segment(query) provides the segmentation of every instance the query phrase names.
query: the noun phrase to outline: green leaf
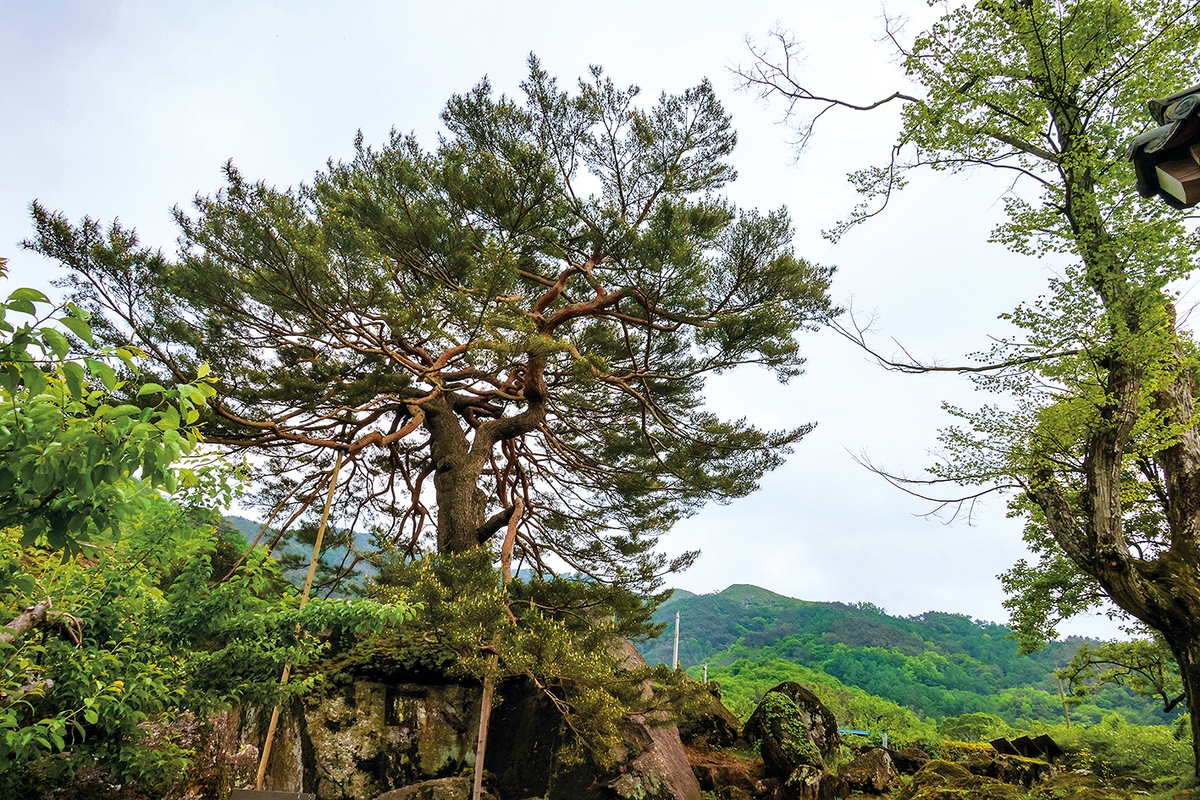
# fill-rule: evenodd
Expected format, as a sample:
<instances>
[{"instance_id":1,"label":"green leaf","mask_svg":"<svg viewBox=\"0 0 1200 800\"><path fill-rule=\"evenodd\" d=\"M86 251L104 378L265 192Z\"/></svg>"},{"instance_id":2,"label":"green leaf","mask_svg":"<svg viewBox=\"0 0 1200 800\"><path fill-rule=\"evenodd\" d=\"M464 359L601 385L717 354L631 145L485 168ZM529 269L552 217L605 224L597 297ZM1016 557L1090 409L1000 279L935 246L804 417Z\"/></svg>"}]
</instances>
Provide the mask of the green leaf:
<instances>
[{"instance_id":1,"label":"green leaf","mask_svg":"<svg viewBox=\"0 0 1200 800\"><path fill-rule=\"evenodd\" d=\"M60 366L70 392L75 399L80 400L83 398L83 393L85 374L83 367L77 363L68 361Z\"/></svg>"},{"instance_id":2,"label":"green leaf","mask_svg":"<svg viewBox=\"0 0 1200 800\"><path fill-rule=\"evenodd\" d=\"M30 396L36 396L41 394L46 388L46 375L37 366L30 364L24 364L21 371L23 381L26 389Z\"/></svg>"},{"instance_id":3,"label":"green leaf","mask_svg":"<svg viewBox=\"0 0 1200 800\"><path fill-rule=\"evenodd\" d=\"M27 287L17 289L9 295L8 301L11 305L15 301L46 303L51 302L45 294L38 290Z\"/></svg>"},{"instance_id":4,"label":"green leaf","mask_svg":"<svg viewBox=\"0 0 1200 800\"><path fill-rule=\"evenodd\" d=\"M115 390L118 384L115 373L111 367L103 362L92 358L85 358L85 362L93 375L100 379L105 388L111 391Z\"/></svg>"},{"instance_id":5,"label":"green leaf","mask_svg":"<svg viewBox=\"0 0 1200 800\"><path fill-rule=\"evenodd\" d=\"M70 345L67 339L60 333L52 328L42 328L41 333L44 342L53 354L60 359L65 357L70 349Z\"/></svg>"},{"instance_id":6,"label":"green leaf","mask_svg":"<svg viewBox=\"0 0 1200 800\"><path fill-rule=\"evenodd\" d=\"M88 345L93 346L93 336L91 328L85 321L76 317L62 317L57 321L60 323Z\"/></svg>"},{"instance_id":7,"label":"green leaf","mask_svg":"<svg viewBox=\"0 0 1200 800\"><path fill-rule=\"evenodd\" d=\"M139 397L149 393L163 394L166 390L160 385L156 383L146 383L140 387L137 393Z\"/></svg>"}]
</instances>

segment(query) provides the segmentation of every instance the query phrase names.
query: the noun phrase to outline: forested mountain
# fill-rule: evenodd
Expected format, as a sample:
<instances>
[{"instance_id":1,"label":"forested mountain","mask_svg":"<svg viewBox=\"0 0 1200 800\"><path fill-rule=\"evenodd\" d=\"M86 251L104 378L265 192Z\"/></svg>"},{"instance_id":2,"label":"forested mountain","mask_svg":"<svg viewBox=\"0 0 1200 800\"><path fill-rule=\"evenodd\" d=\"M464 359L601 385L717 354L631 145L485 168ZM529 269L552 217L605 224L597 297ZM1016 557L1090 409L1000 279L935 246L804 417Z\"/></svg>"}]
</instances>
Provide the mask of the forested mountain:
<instances>
[{"instance_id":1,"label":"forested mountain","mask_svg":"<svg viewBox=\"0 0 1200 800\"><path fill-rule=\"evenodd\" d=\"M324 591L326 595L349 596L358 592L364 579L375 574L375 566L365 561L355 561L354 554L348 545L353 541L353 551L372 552L369 535L364 532L339 530L332 528L326 532L322 553L321 563L316 582L318 588L324 583L338 579L336 587L332 592ZM316 531L302 528L283 539L273 550L273 556L284 566L287 579L298 585L302 584L307 573ZM237 515L225 515L224 520L250 543L259 535L262 523ZM270 542L277 532L272 528L263 539L264 543Z\"/></svg>"},{"instance_id":2,"label":"forested mountain","mask_svg":"<svg viewBox=\"0 0 1200 800\"><path fill-rule=\"evenodd\" d=\"M1053 671L1068 662L1084 639L1074 638L1056 642L1029 656L1021 656L1006 626L973 620L961 614L930 612L911 617L895 617L872 605L798 601L755 586L738 584L716 594L698 595L679 590L655 613L658 621L673 624L676 610L681 613L680 663L698 676L707 662L711 678L755 684L738 688L734 693L761 692L790 675L792 664L826 673L842 683L906 706L922 716L937 720L972 712L992 712L1013 723L1035 720L1062 720L1063 712ZM1150 725L1170 720L1158 704L1116 687L1088 696L1087 703L1071 707L1071 715L1081 721L1097 722L1105 712L1118 711L1130 721ZM658 639L644 643L641 648L649 663L667 663L671 659L674 631L670 625Z\"/></svg>"}]
</instances>

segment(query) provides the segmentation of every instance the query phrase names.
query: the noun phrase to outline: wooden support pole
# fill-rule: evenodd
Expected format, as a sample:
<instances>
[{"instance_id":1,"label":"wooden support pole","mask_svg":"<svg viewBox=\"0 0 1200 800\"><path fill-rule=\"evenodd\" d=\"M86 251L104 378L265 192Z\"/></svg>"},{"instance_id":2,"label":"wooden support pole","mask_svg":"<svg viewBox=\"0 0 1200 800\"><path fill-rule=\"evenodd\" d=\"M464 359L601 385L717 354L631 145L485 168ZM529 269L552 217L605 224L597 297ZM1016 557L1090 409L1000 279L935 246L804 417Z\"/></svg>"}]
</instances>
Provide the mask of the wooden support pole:
<instances>
[{"instance_id":1,"label":"wooden support pole","mask_svg":"<svg viewBox=\"0 0 1200 800\"><path fill-rule=\"evenodd\" d=\"M325 504L314 544L312 556L302 593L299 608L303 609L309 598L319 557L344 454L339 450L332 474ZM280 713L280 707L277 703L273 710L256 775L255 790L262 790L268 760ZM281 687L287 684L290 676L291 664L286 664L283 670L280 682Z\"/></svg>"},{"instance_id":2,"label":"wooden support pole","mask_svg":"<svg viewBox=\"0 0 1200 800\"><path fill-rule=\"evenodd\" d=\"M1068 708L1068 705L1062 683L1060 678L1056 674L1056 680L1061 701L1063 708L1067 728L1071 727L1071 721Z\"/></svg>"},{"instance_id":3,"label":"wooden support pole","mask_svg":"<svg viewBox=\"0 0 1200 800\"><path fill-rule=\"evenodd\" d=\"M497 655L493 655L489 661L489 672L485 675L474 769L472 800L481 800L484 764L489 726L496 681L495 671L498 661ZM506 589L512 579L511 570L512 555L518 524L524 509L523 499L519 497L515 500L513 512L509 519L506 534L501 549L501 587Z\"/></svg>"}]
</instances>

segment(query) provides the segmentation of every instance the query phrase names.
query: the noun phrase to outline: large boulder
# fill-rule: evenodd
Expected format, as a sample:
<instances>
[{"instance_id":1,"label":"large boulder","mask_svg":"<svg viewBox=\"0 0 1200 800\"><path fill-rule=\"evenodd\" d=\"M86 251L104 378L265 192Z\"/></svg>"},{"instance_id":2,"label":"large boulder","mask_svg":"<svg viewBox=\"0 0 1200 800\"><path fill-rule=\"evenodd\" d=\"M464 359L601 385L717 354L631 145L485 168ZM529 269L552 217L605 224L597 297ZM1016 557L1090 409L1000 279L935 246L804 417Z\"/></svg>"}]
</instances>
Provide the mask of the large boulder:
<instances>
[{"instance_id":1,"label":"large boulder","mask_svg":"<svg viewBox=\"0 0 1200 800\"><path fill-rule=\"evenodd\" d=\"M775 797L788 800L844 800L851 797L851 789L847 781L840 775L829 773L812 766L805 765L797 768L782 785L782 793L776 793Z\"/></svg>"},{"instance_id":2,"label":"large boulder","mask_svg":"<svg viewBox=\"0 0 1200 800\"><path fill-rule=\"evenodd\" d=\"M764 762L772 773L783 778L790 778L798 767L808 766L823 770L827 760L836 753L840 745L840 738L834 716L812 692L793 682L784 682L770 690L748 720L744 728L744 735L751 743L758 742Z\"/></svg>"},{"instance_id":3,"label":"large boulder","mask_svg":"<svg viewBox=\"0 0 1200 800\"><path fill-rule=\"evenodd\" d=\"M899 776L888 751L881 748L875 748L864 752L848 763L838 768L838 774L844 778L853 790L871 794L883 794L890 788Z\"/></svg>"},{"instance_id":4,"label":"large boulder","mask_svg":"<svg viewBox=\"0 0 1200 800\"><path fill-rule=\"evenodd\" d=\"M265 789L314 793L319 800L359 800L431 779L455 776L474 762L474 743L478 728L479 692L461 685L386 684L364 681L354 681L296 703L282 713L268 763ZM247 713L242 728L243 743L262 743L270 709Z\"/></svg>"},{"instance_id":5,"label":"large boulder","mask_svg":"<svg viewBox=\"0 0 1200 800\"><path fill-rule=\"evenodd\" d=\"M628 715L621 726L631 760L624 753L619 760L623 762L619 775L608 784L618 797L628 800L702 800L699 785L688 761L678 728L666 711L661 710L646 714ZM617 645L613 654L622 667L629 669L646 666L646 662L631 642L624 640ZM642 685L642 694L648 698L652 695L652 684L646 680Z\"/></svg>"},{"instance_id":6,"label":"large boulder","mask_svg":"<svg viewBox=\"0 0 1200 800\"><path fill-rule=\"evenodd\" d=\"M720 687L715 681L711 681L701 689L698 684L696 695L687 706L679 711L679 720L678 724L680 736L685 746L700 749L712 749L728 747L736 743L740 735L740 723L736 716L723 705L720 698Z\"/></svg>"},{"instance_id":7,"label":"large boulder","mask_svg":"<svg viewBox=\"0 0 1200 800\"><path fill-rule=\"evenodd\" d=\"M561 714L545 696L526 681L516 679L499 687L503 702L493 711L485 763L486 770L495 776L495 784L501 796L519 798L534 797L559 800L701 800L701 789L691 768L677 728L664 711L628 715L621 723L622 744L605 759L619 766L604 771L588 763L565 764L557 755L565 742ZM613 653L621 665L630 669L646 663L630 643ZM648 698L653 687L646 681L641 690Z\"/></svg>"},{"instance_id":8,"label":"large boulder","mask_svg":"<svg viewBox=\"0 0 1200 800\"><path fill-rule=\"evenodd\" d=\"M925 751L915 747L904 747L894 751L889 751L893 764L898 772L905 775L913 775L932 759Z\"/></svg>"},{"instance_id":9,"label":"large boulder","mask_svg":"<svg viewBox=\"0 0 1200 800\"><path fill-rule=\"evenodd\" d=\"M1044 760L1020 756L992 753L990 754L972 754L963 759L959 763L974 774L994 778L1002 782L1022 786L1027 790L1056 774L1056 768Z\"/></svg>"},{"instance_id":10,"label":"large boulder","mask_svg":"<svg viewBox=\"0 0 1200 800\"><path fill-rule=\"evenodd\" d=\"M943 761L933 760L920 769L912 778L910 782L898 795L898 800L957 800L964 797L973 800L1021 800L1023 793L1015 787L992 778L975 775L961 765Z\"/></svg>"}]
</instances>

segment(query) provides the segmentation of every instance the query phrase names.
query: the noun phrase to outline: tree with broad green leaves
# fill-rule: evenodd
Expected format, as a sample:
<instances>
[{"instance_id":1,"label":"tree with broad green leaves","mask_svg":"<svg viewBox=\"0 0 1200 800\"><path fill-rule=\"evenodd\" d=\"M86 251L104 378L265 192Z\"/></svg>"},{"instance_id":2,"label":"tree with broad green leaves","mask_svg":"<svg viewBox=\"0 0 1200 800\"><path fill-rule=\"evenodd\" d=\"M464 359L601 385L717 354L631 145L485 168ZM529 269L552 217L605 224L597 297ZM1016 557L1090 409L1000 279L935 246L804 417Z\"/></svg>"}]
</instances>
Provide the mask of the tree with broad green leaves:
<instances>
[{"instance_id":1,"label":"tree with broad green leaves","mask_svg":"<svg viewBox=\"0 0 1200 800\"><path fill-rule=\"evenodd\" d=\"M37 289L17 288L0 305L0 481L0 528L20 527L25 545L48 543L51 547L72 550L117 534L121 520L138 509L157 487L172 491L197 478L191 470L176 463L199 441L197 409L213 391L203 365L192 382L166 387L144 382L137 391L139 404L115 401L114 394L123 387L112 364L116 363L136 377L136 361L142 354L135 346L94 347L87 357L74 352L69 336L86 346L94 345L88 314L72 303L56 307ZM5 277L6 259L0 258L0 278Z\"/></svg>"},{"instance_id":2,"label":"tree with broad green leaves","mask_svg":"<svg viewBox=\"0 0 1200 800\"><path fill-rule=\"evenodd\" d=\"M736 175L727 160L737 137L708 82L643 107L637 87L620 88L597 69L566 92L532 59L521 99L495 94L486 80L446 104L444 133L432 150L395 132L380 148L358 143L353 160L330 164L307 185L285 191L248 180L230 164L225 189L174 213L182 235L177 256L142 246L133 231L85 220L77 225L35 203L36 236L27 246L64 264L73 301L92 314L99 341L112 346L137 344L155 366L141 380L188 382L206 362L217 377L203 420L205 442L263 458L263 502L278 526L299 518L339 471L333 517L347 528L372 528L377 545L413 555L428 536L441 554L465 553L489 541L523 504L514 546L516 564L542 572L564 570L630 586L654 587L664 572L684 567L695 554L668 559L654 549L659 534L709 500L723 502L745 495L812 426L766 432L743 420L722 420L705 407L705 380L746 365L759 365L787 381L803 364L795 336L832 314L826 288L832 271L794 257L788 213L738 210L718 193Z\"/></svg>"},{"instance_id":3,"label":"tree with broad green leaves","mask_svg":"<svg viewBox=\"0 0 1200 800\"><path fill-rule=\"evenodd\" d=\"M1153 637L1109 641L1093 646L1089 643L1083 643L1066 666L1057 672L1059 678L1066 681L1076 701L1107 685L1125 686L1143 696L1156 698L1161 701L1164 713L1169 713L1187 698L1183 693L1177 664L1170 650L1159 637Z\"/></svg>"},{"instance_id":4,"label":"tree with broad green leaves","mask_svg":"<svg viewBox=\"0 0 1200 800\"><path fill-rule=\"evenodd\" d=\"M974 411L949 408L961 423L942 432L943 455L928 481L910 482L907 488L932 495L938 483L970 487L969 496L996 490L1008 493L1012 513L1026 519L1026 540L1037 557L1034 564L1023 561L1003 576L1018 635L1027 648L1045 642L1062 618L1108 603L1157 632L1177 662L1189 709L1200 701L1200 437L1195 404L1198 361L1194 340L1176 310L1174 283L1193 274L1198 239L1184 214L1137 195L1124 148L1151 123L1145 102L1195 84L1200 44L1199 4L1174 0L988 0L975 4L945 4L942 18L906 45L896 24L887 25L913 87L873 104L827 97L802 80L790 60L795 48L785 35L776 36L780 50L753 49L753 63L739 71L749 85L787 100L798 117L804 107L870 109L885 103L903 103L901 130L889 164L852 175L865 200L832 235L840 235L878 211L913 170L925 167L947 171L1000 170L1017 180L1004 199L1007 216L992 238L1018 255L1048 257L1061 267L1044 295L1005 316L1019 332L960 368L879 357L888 368L915 373L949 369L968 374L983 388L1013 400ZM869 349L862 331L848 324L842 332ZM1197 764L1200 768L1200 735L1193 735ZM1193 734L1200 730L1200 715L1192 715Z\"/></svg>"}]
</instances>

